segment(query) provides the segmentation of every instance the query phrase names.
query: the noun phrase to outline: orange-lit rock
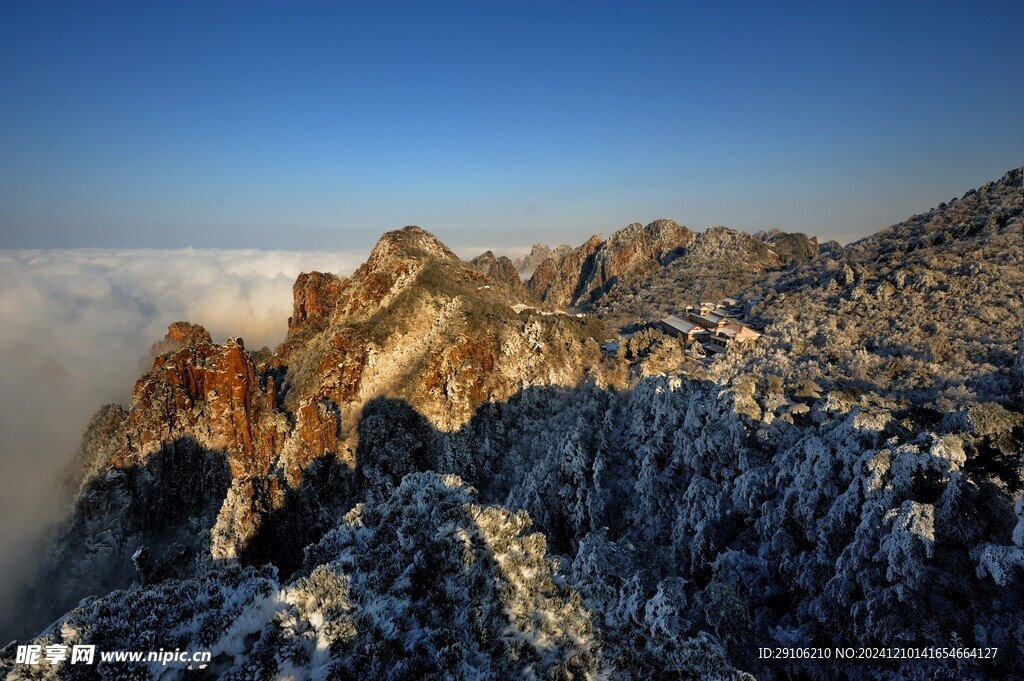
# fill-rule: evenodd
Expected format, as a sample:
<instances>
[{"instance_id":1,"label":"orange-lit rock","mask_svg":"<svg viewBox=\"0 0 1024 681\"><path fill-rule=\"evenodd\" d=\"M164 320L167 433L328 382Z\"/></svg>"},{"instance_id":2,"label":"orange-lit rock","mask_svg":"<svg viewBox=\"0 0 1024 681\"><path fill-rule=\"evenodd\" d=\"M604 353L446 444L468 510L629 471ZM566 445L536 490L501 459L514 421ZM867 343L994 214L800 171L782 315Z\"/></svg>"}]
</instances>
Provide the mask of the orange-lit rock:
<instances>
[{"instance_id":1,"label":"orange-lit rock","mask_svg":"<svg viewBox=\"0 0 1024 681\"><path fill-rule=\"evenodd\" d=\"M301 273L293 286L293 314L288 321L289 331L298 331L308 327L321 328L330 322L338 303L343 281L336 275L317 272Z\"/></svg>"}]
</instances>

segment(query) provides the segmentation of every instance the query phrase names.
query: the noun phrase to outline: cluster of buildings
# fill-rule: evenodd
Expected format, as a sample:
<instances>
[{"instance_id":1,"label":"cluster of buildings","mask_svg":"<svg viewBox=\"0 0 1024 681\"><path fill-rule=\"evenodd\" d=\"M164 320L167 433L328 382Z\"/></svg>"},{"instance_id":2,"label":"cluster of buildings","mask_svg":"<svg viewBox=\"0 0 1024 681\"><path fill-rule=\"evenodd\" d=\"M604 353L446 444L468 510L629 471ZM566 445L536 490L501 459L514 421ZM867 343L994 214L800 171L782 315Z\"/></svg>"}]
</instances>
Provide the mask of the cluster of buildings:
<instances>
[{"instance_id":1,"label":"cluster of buildings","mask_svg":"<svg viewBox=\"0 0 1024 681\"><path fill-rule=\"evenodd\" d=\"M660 320L660 326L667 334L686 339L687 345L695 348L699 347L710 353L725 353L730 347L741 346L755 342L761 335L758 331L740 322L746 312L746 306L739 300L732 298L726 298L718 303L702 303L692 306L687 306L683 316L669 315Z\"/></svg>"}]
</instances>

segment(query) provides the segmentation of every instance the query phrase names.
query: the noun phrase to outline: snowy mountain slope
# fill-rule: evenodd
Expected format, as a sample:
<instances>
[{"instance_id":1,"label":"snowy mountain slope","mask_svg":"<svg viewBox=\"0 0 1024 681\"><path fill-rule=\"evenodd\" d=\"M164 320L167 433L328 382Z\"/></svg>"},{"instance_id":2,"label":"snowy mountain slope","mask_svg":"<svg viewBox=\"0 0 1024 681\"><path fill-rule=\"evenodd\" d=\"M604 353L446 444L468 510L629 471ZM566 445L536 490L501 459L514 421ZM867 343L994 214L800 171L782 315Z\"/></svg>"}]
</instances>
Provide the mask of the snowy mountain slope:
<instances>
[{"instance_id":1,"label":"snowy mountain slope","mask_svg":"<svg viewBox=\"0 0 1024 681\"><path fill-rule=\"evenodd\" d=\"M622 384L619 359L599 360L587 321L561 315L505 313L508 292L462 271L444 248L417 231L399 234L352 281L309 276L297 283L292 333L273 358L193 341L160 361L140 386L161 401L133 401L126 421L159 446L131 464L115 455L82 495L70 522L96 524L89 537L114 539L102 562L59 562L50 579L105 568L129 581L127 546L153 545L157 569L137 572L135 585L72 610L42 641L112 632L104 646L199 645L226 652L212 671L230 678L316 677L326 674L501 678L533 674L578 678L737 678L744 669L761 678L1008 678L1024 665L1024 496L1019 330L1022 178L1018 170L964 198L859 242L763 277L750 292L765 295L755 311L766 335L751 351L718 359L704 368ZM999 648L996 659L878 660L855 663L758 660L758 646L926 646ZM211 595L207 636L196 622L134 620L141 607L172 608L175 597L201 593L238 593L227 610ZM495 327L497 354L509 346L511 360L485 361L487 352L447 358L457 378L464 361L477 372L427 393L418 388L455 340L477 348ZM400 352L435 300L464 300L479 290L479 299L461 303L417 356ZM184 516L211 534L184 553L160 543L170 515ZM390 392L360 391L381 361L416 368ZM1 658L12 678L32 678L8 647ZM511 365L525 378L510 390L494 378ZM161 494L142 484L180 480L181 494ZM302 451L269 436L279 428L304 442ZM120 438L117 412L95 425ZM185 431L196 439L196 449L172 446ZM197 498L219 505L215 520ZM119 520L131 507L134 526Z\"/></svg>"}]
</instances>

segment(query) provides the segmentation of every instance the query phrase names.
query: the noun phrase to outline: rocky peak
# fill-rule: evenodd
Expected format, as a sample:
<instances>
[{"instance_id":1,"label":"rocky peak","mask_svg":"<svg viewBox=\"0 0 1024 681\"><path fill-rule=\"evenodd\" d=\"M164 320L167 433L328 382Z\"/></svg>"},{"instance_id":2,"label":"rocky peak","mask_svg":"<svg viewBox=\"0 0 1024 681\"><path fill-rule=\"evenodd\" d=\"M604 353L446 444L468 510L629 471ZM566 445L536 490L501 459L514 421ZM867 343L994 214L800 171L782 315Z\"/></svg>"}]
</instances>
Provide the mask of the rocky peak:
<instances>
[{"instance_id":1,"label":"rocky peak","mask_svg":"<svg viewBox=\"0 0 1024 681\"><path fill-rule=\"evenodd\" d=\"M544 302L557 307L566 307L574 301L578 289L588 277L593 268L593 257L603 243L599 235L595 235L579 247L572 250L556 261L553 257L542 262L527 283L527 288L535 297Z\"/></svg>"},{"instance_id":2,"label":"rocky peak","mask_svg":"<svg viewBox=\"0 0 1024 681\"><path fill-rule=\"evenodd\" d=\"M496 394L506 394L519 380L518 350L530 314L517 315L511 304L530 300L509 258L487 251L466 264L434 237L417 228L409 227L384 235L367 262L346 280L315 274L301 276L295 287L295 309L289 335L274 357L274 366L287 368L286 383L291 386L281 398L285 410L298 411L303 398L315 406L325 399L338 406L345 422L351 423L366 398L385 393L399 395L433 418L436 426L449 427L460 425L480 403ZM571 317L538 315L531 328L563 338L562 346L586 343L603 332ZM596 237L566 258L587 259L601 241ZM577 378L582 367L573 356L567 376ZM508 364L507 375L495 375L495 368ZM414 381L409 376L419 371L423 380ZM305 388L319 385L311 394Z\"/></svg>"},{"instance_id":3,"label":"rocky peak","mask_svg":"<svg viewBox=\"0 0 1024 681\"><path fill-rule=\"evenodd\" d=\"M760 273L775 270L816 257L821 247L816 240L801 234L789 234L775 230L754 235L720 226L696 233L670 220L657 220L643 227L635 223L612 235L595 255L593 269L583 278L573 304L597 313L608 323L618 325L633 324L652 318L687 301L713 299L738 293Z\"/></svg>"},{"instance_id":4,"label":"rocky peak","mask_svg":"<svg viewBox=\"0 0 1024 681\"><path fill-rule=\"evenodd\" d=\"M183 346L196 344L202 342L211 343L212 339L208 331L200 325L191 323L186 321L178 321L169 325L167 333L165 337L165 342L172 342L179 343Z\"/></svg>"},{"instance_id":5,"label":"rocky peak","mask_svg":"<svg viewBox=\"0 0 1024 681\"><path fill-rule=\"evenodd\" d=\"M689 244L695 236L693 232L686 227L670 219L658 219L645 226L644 230L646 238L650 244L665 253Z\"/></svg>"},{"instance_id":6,"label":"rocky peak","mask_svg":"<svg viewBox=\"0 0 1024 681\"><path fill-rule=\"evenodd\" d=\"M177 321L170 324L164 339L153 344L150 354L155 357L176 351L187 346L192 346L204 343L212 343L212 338L208 331L200 325L184 321Z\"/></svg>"},{"instance_id":7,"label":"rocky peak","mask_svg":"<svg viewBox=\"0 0 1024 681\"><path fill-rule=\"evenodd\" d=\"M264 472L275 448L276 424L265 423L262 414L273 410L274 386L260 377L242 339L230 338L222 346L207 342L183 346L176 351L157 357L151 370L136 382L127 416L127 424L131 437L113 458L113 462L122 466L142 463L160 444L187 437L192 438L207 449L225 452L233 472Z\"/></svg>"},{"instance_id":8,"label":"rocky peak","mask_svg":"<svg viewBox=\"0 0 1024 681\"><path fill-rule=\"evenodd\" d=\"M432 266L461 270L465 267L459 257L433 235L417 226L408 226L385 233L375 246L366 262L348 279L341 283L339 300L334 315L334 322L343 317L363 318L374 313L419 279L419 275Z\"/></svg>"},{"instance_id":9,"label":"rocky peak","mask_svg":"<svg viewBox=\"0 0 1024 681\"><path fill-rule=\"evenodd\" d=\"M383 397L406 404L438 431L452 432L465 427L484 403L506 401L528 386L571 386L620 376L602 358L599 344L607 332L592 318L513 308L508 289L460 260L432 235L412 227L385 234L364 266L348 278L317 272L300 274L294 286L294 308L287 337L269 361L257 362L239 338L216 344L202 327L182 322L171 326L151 369L137 381L128 408L109 407L92 420L67 489L83 491L49 558L42 583L58 574L69 578L32 617L41 622L90 594L128 586L137 575L131 557L146 547L152 552L153 568L184 577L210 561L270 561L302 555L302 547L317 539L345 503L361 462L358 452L367 406ZM518 279L508 260L490 253L478 261ZM570 256L585 261L600 242L596 238ZM152 531L145 523L154 518L165 519ZM187 505L202 509L198 514L179 510ZM81 546L101 546L101 551L82 552ZM381 427L396 428L389 418Z\"/></svg>"},{"instance_id":10,"label":"rocky peak","mask_svg":"<svg viewBox=\"0 0 1024 681\"><path fill-rule=\"evenodd\" d=\"M566 244L561 244L553 248L545 244L535 243L532 247L530 254L521 258L518 258L513 262L521 278L528 279L533 275L536 270L545 260L552 259L556 265L559 261L573 250L572 247Z\"/></svg>"},{"instance_id":11,"label":"rocky peak","mask_svg":"<svg viewBox=\"0 0 1024 681\"><path fill-rule=\"evenodd\" d=\"M607 241L602 241L599 236L594 236L584 244L551 264L546 261L538 266L528 284L529 290L543 301L556 306L587 305L602 294L623 277L636 277L657 269L684 251L695 239L693 232L671 220L659 219L645 226L639 223L634 223L612 234Z\"/></svg>"},{"instance_id":12,"label":"rocky peak","mask_svg":"<svg viewBox=\"0 0 1024 681\"><path fill-rule=\"evenodd\" d=\"M474 265L484 267L490 267L497 263L497 258L492 250L488 249L483 253L469 261L471 265Z\"/></svg>"},{"instance_id":13,"label":"rocky peak","mask_svg":"<svg viewBox=\"0 0 1024 681\"><path fill-rule=\"evenodd\" d=\"M386 267L388 262L397 259L416 259L431 258L459 262L459 258L439 240L430 233L417 226L407 226L401 229L388 232L381 237L372 251L364 267L369 271L374 271L383 266Z\"/></svg>"},{"instance_id":14,"label":"rocky peak","mask_svg":"<svg viewBox=\"0 0 1024 681\"><path fill-rule=\"evenodd\" d=\"M805 234L797 232L791 233L784 232L776 228L772 228L766 232L758 232L754 234L755 238L769 245L779 256L784 263L795 263L800 264L814 257L820 252L821 248L816 237L809 237Z\"/></svg>"},{"instance_id":15,"label":"rocky peak","mask_svg":"<svg viewBox=\"0 0 1024 681\"><path fill-rule=\"evenodd\" d=\"M722 226L714 226L697 235L688 251L690 259L699 258L705 261L720 261L732 263L748 271L756 272L777 269L783 262L779 255L767 244L746 233Z\"/></svg>"},{"instance_id":16,"label":"rocky peak","mask_svg":"<svg viewBox=\"0 0 1024 681\"><path fill-rule=\"evenodd\" d=\"M505 286L517 297L521 298L525 296L526 291L518 272L510 259L505 256L496 257L490 249L469 261L468 266L486 275L496 282Z\"/></svg>"},{"instance_id":17,"label":"rocky peak","mask_svg":"<svg viewBox=\"0 0 1024 681\"><path fill-rule=\"evenodd\" d=\"M536 265L535 269L526 283L527 288L534 297L545 302L549 302L549 294L555 284L559 274L558 263L554 258L548 257Z\"/></svg>"},{"instance_id":18,"label":"rocky peak","mask_svg":"<svg viewBox=\"0 0 1024 681\"><path fill-rule=\"evenodd\" d=\"M636 276L654 270L678 256L693 242L695 235L687 228L671 220L659 219L645 226L634 223L615 233L605 242L596 259L596 266L591 280L585 284L578 297L588 301L599 295L624 275Z\"/></svg>"}]
</instances>

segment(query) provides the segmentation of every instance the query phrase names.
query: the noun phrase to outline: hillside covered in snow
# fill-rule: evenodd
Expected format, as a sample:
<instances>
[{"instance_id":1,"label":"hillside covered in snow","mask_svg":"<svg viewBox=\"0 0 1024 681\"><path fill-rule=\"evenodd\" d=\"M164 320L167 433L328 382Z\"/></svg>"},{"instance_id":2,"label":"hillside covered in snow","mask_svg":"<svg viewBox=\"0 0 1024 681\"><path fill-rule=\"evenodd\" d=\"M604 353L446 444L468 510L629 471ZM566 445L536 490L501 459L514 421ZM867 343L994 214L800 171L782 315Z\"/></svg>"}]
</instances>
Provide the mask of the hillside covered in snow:
<instances>
[{"instance_id":1,"label":"hillside covered in snow","mask_svg":"<svg viewBox=\"0 0 1024 681\"><path fill-rule=\"evenodd\" d=\"M20 640L2 649L0 671L10 678L179 678L182 669L158 664L26 665L15 662L16 646L96 644L101 650L209 650L206 678L577 679L944 679L1013 677L1024 667L1024 405L1021 396L1024 361L1024 224L1021 168L997 181L846 247L821 247L792 235L766 234L743 244L770 264L742 273L739 292L764 336L750 349L693 363L669 337L647 332L662 353L601 352L620 319L656 312L662 298L699 280L701 250L695 247L630 279L592 278L593 316L543 308L531 286L487 274L498 262L463 263L433 236L415 227L388 233L351 278L310 272L297 280L288 338L273 352L252 352L240 338L216 345L203 328L181 322L170 329L126 408L111 404L97 412L82 441L70 487L74 501L44 552L21 609L4 624ZM764 660L759 647L999 648L995 659ZM561 275L543 262L535 268L557 293ZM735 238L723 232L690 240L716 248ZM647 232L682 234L683 227L665 221ZM657 298L643 299L643 281L658 289Z\"/></svg>"}]
</instances>

